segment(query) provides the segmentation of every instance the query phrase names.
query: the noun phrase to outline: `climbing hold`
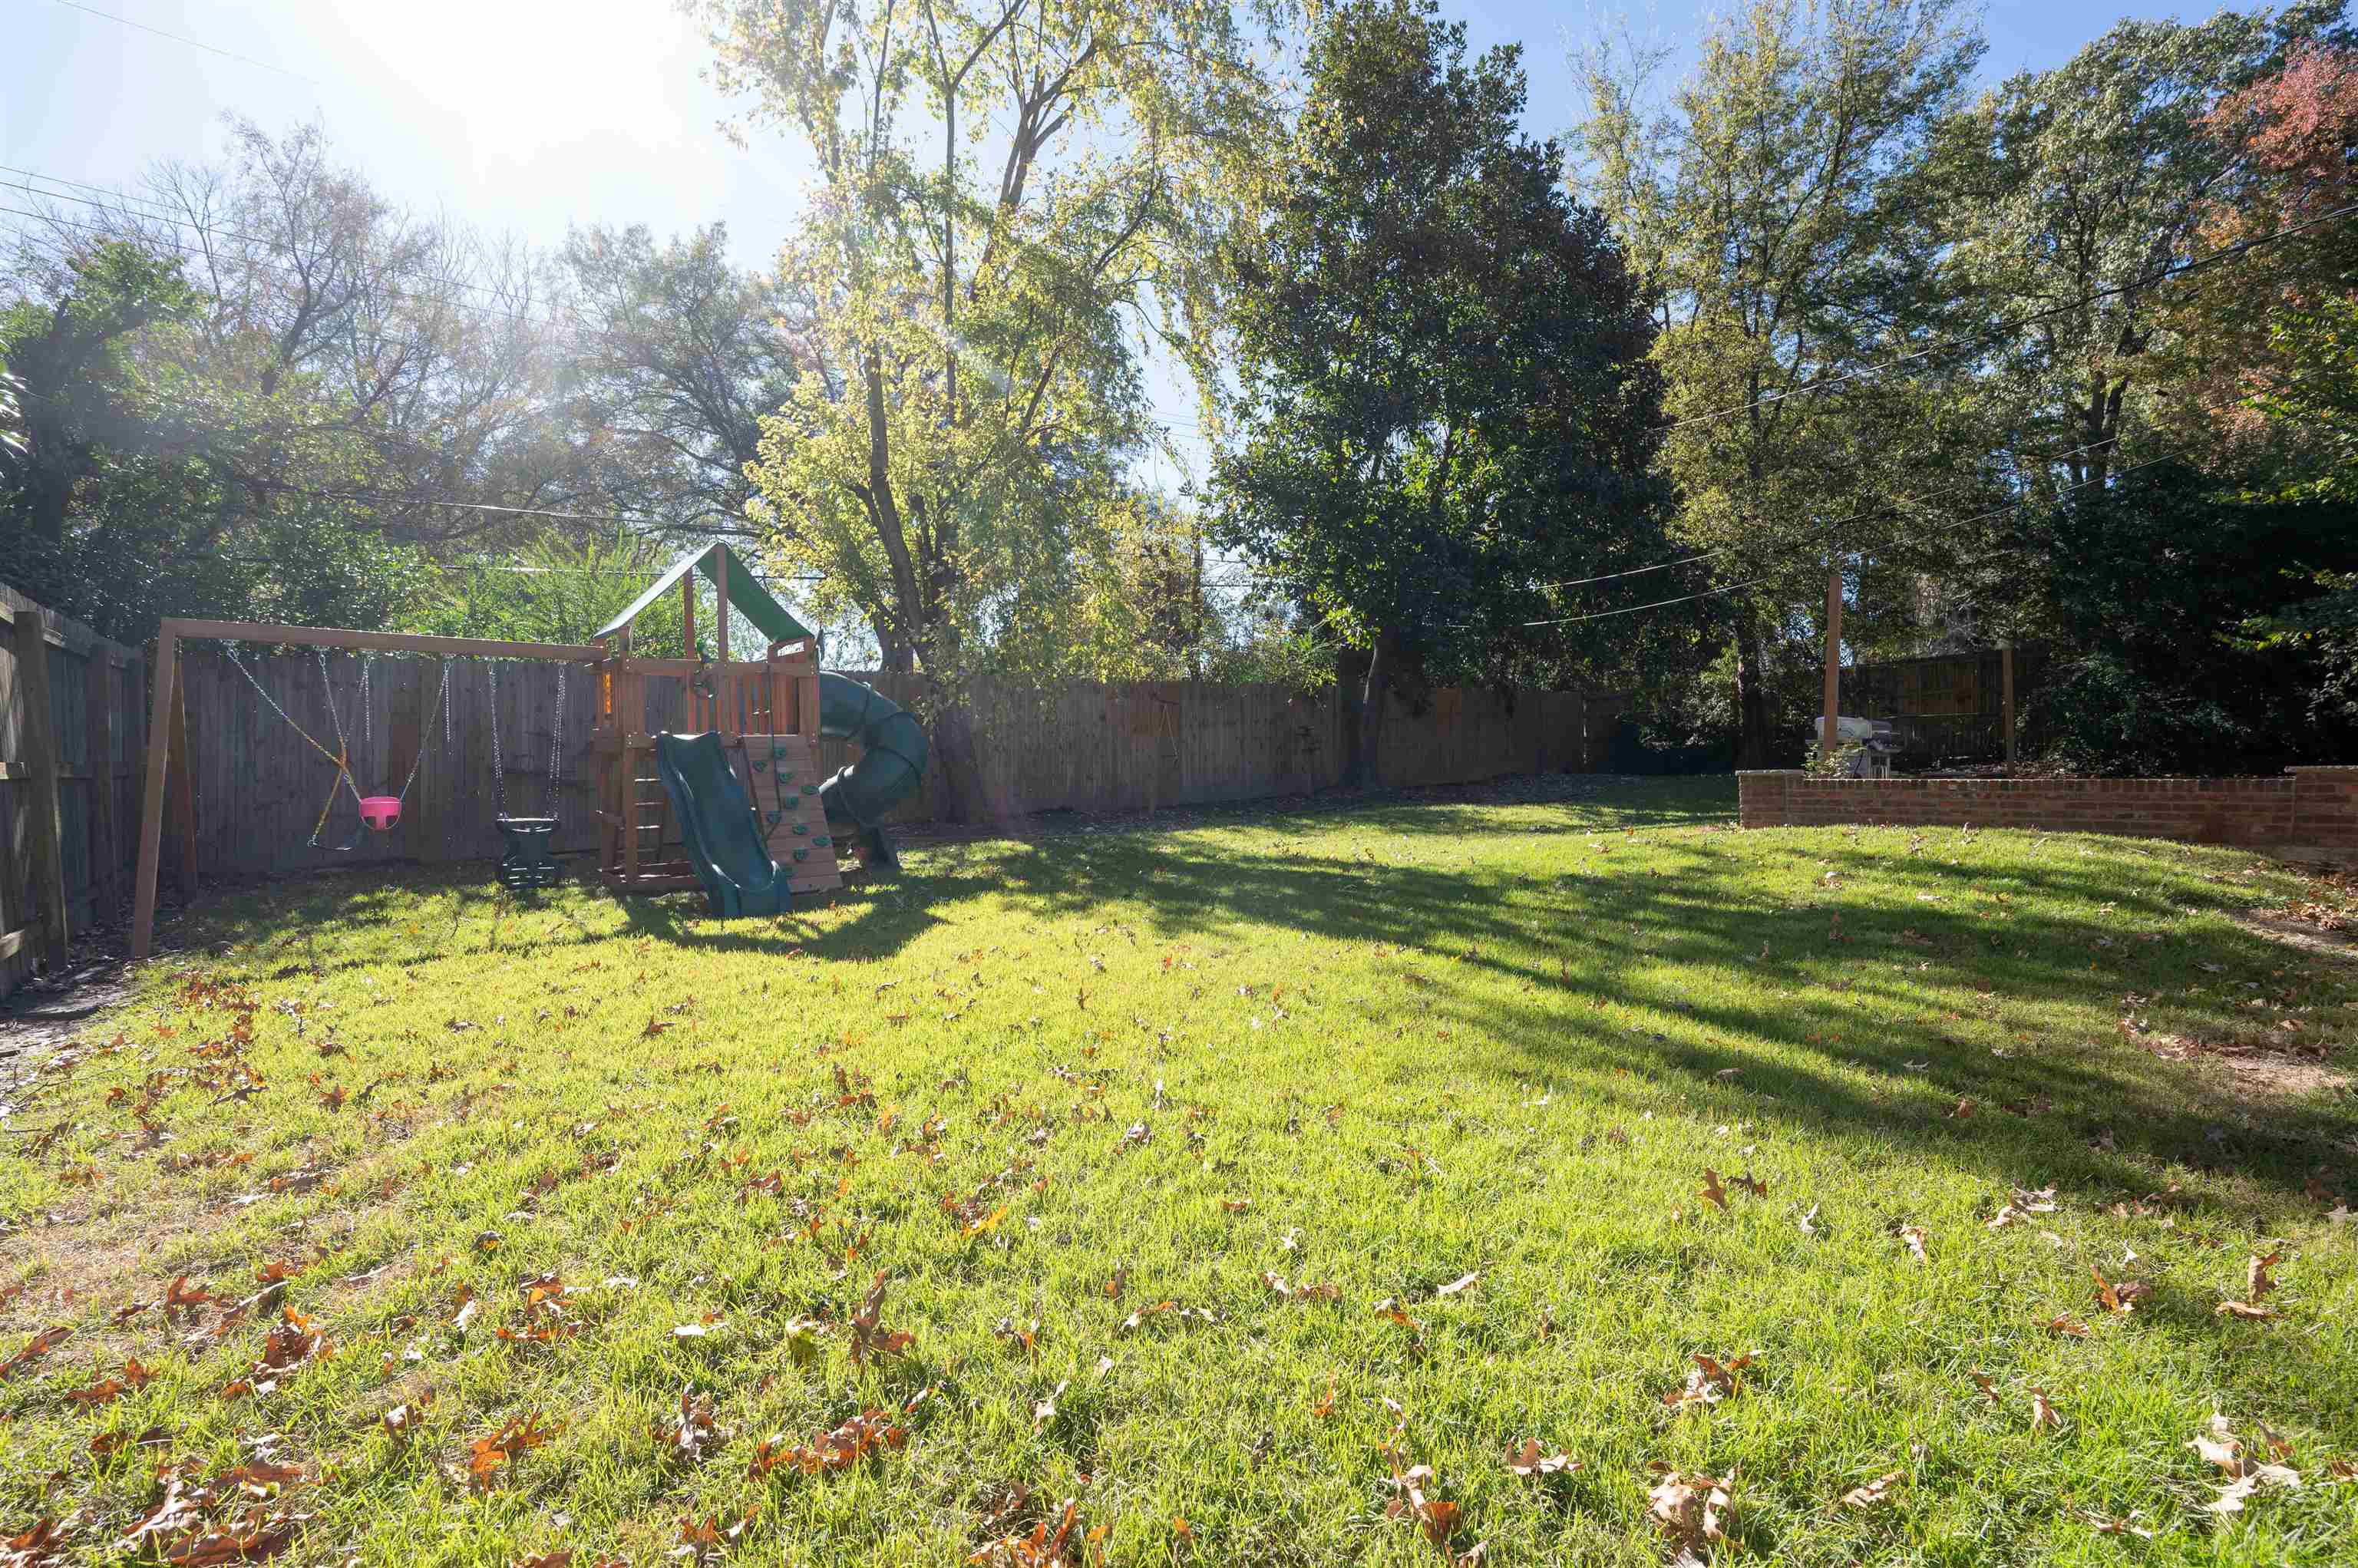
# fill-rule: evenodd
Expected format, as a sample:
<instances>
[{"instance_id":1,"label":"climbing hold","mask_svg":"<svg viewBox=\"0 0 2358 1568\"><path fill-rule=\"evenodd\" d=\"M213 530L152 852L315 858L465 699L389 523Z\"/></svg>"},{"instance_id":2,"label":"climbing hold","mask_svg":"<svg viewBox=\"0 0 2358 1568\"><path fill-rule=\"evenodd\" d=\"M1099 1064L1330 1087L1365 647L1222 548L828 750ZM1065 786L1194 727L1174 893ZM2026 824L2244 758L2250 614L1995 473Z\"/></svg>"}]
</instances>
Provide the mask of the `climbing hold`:
<instances>
[{"instance_id":1,"label":"climbing hold","mask_svg":"<svg viewBox=\"0 0 2358 1568\"><path fill-rule=\"evenodd\" d=\"M794 833L797 836L806 835L808 831L808 824L797 820L794 826Z\"/></svg>"},{"instance_id":2,"label":"climbing hold","mask_svg":"<svg viewBox=\"0 0 2358 1568\"><path fill-rule=\"evenodd\" d=\"M813 838L812 842L817 848L827 848L831 843L831 838L824 834Z\"/></svg>"},{"instance_id":3,"label":"climbing hold","mask_svg":"<svg viewBox=\"0 0 2358 1568\"><path fill-rule=\"evenodd\" d=\"M766 772L769 765L766 762L754 762L752 765L752 771L757 774Z\"/></svg>"},{"instance_id":4,"label":"climbing hold","mask_svg":"<svg viewBox=\"0 0 2358 1568\"><path fill-rule=\"evenodd\" d=\"M803 848L795 848L793 851L793 860L797 862L805 861L807 858L808 850Z\"/></svg>"}]
</instances>

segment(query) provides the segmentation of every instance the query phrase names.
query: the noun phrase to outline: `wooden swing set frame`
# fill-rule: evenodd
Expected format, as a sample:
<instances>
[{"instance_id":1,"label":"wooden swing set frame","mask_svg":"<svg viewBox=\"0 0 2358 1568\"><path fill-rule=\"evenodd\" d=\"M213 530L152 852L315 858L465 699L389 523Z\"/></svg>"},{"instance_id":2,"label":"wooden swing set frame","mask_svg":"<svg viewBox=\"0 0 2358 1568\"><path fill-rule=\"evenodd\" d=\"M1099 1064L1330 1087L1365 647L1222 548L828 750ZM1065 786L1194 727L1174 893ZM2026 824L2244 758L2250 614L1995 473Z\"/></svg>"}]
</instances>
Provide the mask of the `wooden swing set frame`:
<instances>
[{"instance_id":1,"label":"wooden swing set frame","mask_svg":"<svg viewBox=\"0 0 2358 1568\"><path fill-rule=\"evenodd\" d=\"M148 957L152 946L166 809L168 799L189 874L195 867L196 809L188 756L178 644L197 638L343 651L549 661L588 665L595 677L595 715L590 749L599 767L600 880L617 894L648 894L696 889L701 885L689 860L663 854L671 827L666 798L652 774L655 736L630 723L645 716L646 677L682 677L681 729L719 730L731 742L752 733L802 739L815 764L820 721L817 638L772 641L761 661L731 661L729 646L731 568L744 569L726 545L718 543L682 557L639 601L590 643L570 644L439 636L258 622L165 618L157 633L131 946L133 958ZM696 648L695 568L701 568L715 584L718 633L714 660L633 657L631 627L676 577L680 589L687 648ZM842 880L830 848L791 884L797 892L836 887Z\"/></svg>"}]
</instances>

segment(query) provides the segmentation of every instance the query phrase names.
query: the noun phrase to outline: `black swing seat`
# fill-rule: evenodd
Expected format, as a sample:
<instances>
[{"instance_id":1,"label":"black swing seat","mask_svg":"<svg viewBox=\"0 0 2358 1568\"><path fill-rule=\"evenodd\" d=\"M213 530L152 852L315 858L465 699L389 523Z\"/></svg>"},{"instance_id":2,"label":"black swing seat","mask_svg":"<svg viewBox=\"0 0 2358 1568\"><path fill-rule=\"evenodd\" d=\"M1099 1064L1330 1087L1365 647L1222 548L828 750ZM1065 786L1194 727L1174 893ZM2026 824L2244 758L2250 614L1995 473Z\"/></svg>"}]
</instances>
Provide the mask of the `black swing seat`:
<instances>
[{"instance_id":1,"label":"black swing seat","mask_svg":"<svg viewBox=\"0 0 2358 1568\"><path fill-rule=\"evenodd\" d=\"M556 817L523 817L503 816L494 819L508 846L497 869L497 880L512 892L523 892L551 887L559 881L562 869L551 857L551 844L557 821Z\"/></svg>"}]
</instances>

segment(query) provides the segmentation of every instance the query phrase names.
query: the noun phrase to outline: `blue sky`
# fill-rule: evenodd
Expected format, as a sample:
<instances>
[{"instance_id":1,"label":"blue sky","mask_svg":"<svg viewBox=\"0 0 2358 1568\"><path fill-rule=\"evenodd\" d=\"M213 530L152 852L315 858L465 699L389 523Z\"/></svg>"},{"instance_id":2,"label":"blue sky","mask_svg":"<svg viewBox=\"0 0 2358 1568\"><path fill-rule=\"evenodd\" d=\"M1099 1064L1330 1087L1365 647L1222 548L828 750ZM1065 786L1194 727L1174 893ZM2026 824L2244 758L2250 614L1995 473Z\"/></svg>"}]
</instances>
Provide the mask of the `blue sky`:
<instances>
[{"instance_id":1,"label":"blue sky","mask_svg":"<svg viewBox=\"0 0 2358 1568\"><path fill-rule=\"evenodd\" d=\"M235 111L271 127L320 116L345 157L396 199L550 245L571 223L645 222L663 233L720 217L749 265L765 261L799 206L805 163L785 137L762 135L740 150L713 129L730 108L699 80L705 52L693 28L663 0L87 0L115 21L59 0L0 0L0 182L22 179L16 170L107 186L129 180L157 157L204 157L221 150L220 115ZM1559 133L1574 114L1564 41L1626 10L1642 37L1689 38L1714 7L1698 0L1574 6L1444 0L1477 48L1520 40L1531 82L1530 129ZM2122 16L2200 17L2217 7L2140 3L2001 3L1986 8L1990 77L2058 62ZM1184 436L1195 416L1185 389L1159 373L1157 401ZM196 48L126 24L141 24L211 46ZM0 187L0 206L25 206L21 192Z\"/></svg>"}]
</instances>

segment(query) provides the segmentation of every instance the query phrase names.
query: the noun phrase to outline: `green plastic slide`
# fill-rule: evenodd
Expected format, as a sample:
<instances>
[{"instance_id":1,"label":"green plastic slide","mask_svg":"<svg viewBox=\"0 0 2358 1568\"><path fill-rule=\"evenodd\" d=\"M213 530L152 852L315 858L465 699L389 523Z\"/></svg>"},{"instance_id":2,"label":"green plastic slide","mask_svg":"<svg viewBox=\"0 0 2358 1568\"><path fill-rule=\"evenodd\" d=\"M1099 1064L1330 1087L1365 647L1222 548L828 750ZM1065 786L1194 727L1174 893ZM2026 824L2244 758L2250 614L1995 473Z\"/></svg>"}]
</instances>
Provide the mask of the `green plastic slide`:
<instances>
[{"instance_id":1,"label":"green plastic slide","mask_svg":"<svg viewBox=\"0 0 2358 1568\"><path fill-rule=\"evenodd\" d=\"M655 763L681 825L686 849L706 890L711 913L723 917L783 914L791 907L788 871L772 860L743 786L730 764L719 732L685 735L665 732L655 737Z\"/></svg>"},{"instance_id":2,"label":"green plastic slide","mask_svg":"<svg viewBox=\"0 0 2358 1568\"><path fill-rule=\"evenodd\" d=\"M901 863L881 822L885 813L920 788L929 758L928 740L915 718L866 685L839 675L823 672L819 676L821 733L824 737L854 741L863 748L862 758L842 769L822 785L819 795L829 823L852 823L860 832L871 865L898 869Z\"/></svg>"}]
</instances>

